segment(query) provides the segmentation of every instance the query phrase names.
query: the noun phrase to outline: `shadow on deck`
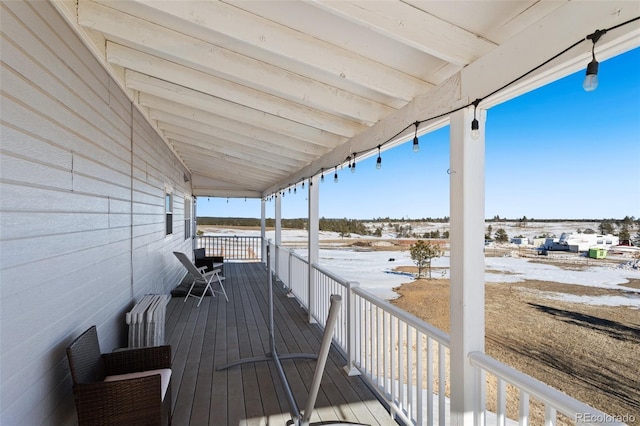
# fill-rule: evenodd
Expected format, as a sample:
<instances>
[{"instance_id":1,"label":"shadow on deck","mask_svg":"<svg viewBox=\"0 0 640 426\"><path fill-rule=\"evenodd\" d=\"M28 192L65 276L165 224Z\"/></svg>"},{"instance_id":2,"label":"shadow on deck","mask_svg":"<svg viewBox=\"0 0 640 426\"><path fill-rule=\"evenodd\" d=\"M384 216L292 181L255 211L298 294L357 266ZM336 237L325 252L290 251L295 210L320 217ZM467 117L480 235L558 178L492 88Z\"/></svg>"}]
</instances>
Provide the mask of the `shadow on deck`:
<instances>
[{"instance_id":1,"label":"shadow on deck","mask_svg":"<svg viewBox=\"0 0 640 426\"><path fill-rule=\"evenodd\" d=\"M173 366L172 390L173 396L173 425L284 425L292 419L284 389L273 361L246 364L217 372L216 367L241 359L262 356L269 352L268 307L268 283L265 266L260 263L229 263L224 266L226 278L224 283L230 301L226 303L223 297L205 297L200 307L196 307L197 299L191 298L183 303L184 297L173 297L167 307L166 340L172 346ZM333 347L328 358L313 416L312 422L342 421L374 425L392 425L397 424L375 395L359 377L348 377L342 368L347 362ZM274 316L276 349L281 356L291 353L318 353L323 332L316 326L308 324L306 314L295 299L287 298L282 287L274 282ZM316 362L315 360L299 359L281 361L299 409L304 409Z\"/></svg>"}]
</instances>

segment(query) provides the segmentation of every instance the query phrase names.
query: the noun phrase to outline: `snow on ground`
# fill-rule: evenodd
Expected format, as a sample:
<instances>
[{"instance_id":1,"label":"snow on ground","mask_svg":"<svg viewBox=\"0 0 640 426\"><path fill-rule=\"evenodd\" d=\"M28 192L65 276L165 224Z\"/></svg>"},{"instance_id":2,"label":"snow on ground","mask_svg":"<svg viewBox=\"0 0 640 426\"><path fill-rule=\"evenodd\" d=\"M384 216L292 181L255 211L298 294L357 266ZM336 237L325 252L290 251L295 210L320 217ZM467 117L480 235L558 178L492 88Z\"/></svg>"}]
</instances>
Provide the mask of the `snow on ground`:
<instances>
[{"instance_id":1,"label":"snow on ground","mask_svg":"<svg viewBox=\"0 0 640 426\"><path fill-rule=\"evenodd\" d=\"M493 283L515 283L527 280L536 280L620 290L624 291L620 295L584 296L560 293L544 292L544 296L553 299L593 305L624 306L640 309L640 290L624 286L631 279L640 279L640 269L606 266L592 266L583 270L567 269L554 265L530 261L530 259L514 257L486 257L485 262L486 268L485 281ZM409 255L409 251L367 251L350 247L320 248L320 264L347 280L359 282L362 287L379 297L388 300L397 298L394 288L414 280L411 276L392 273L393 269L400 266L415 266ZM295 252L306 258L307 251L303 244L307 239L307 232L303 230L283 230L282 242L293 243ZM441 257L432 261L433 278L448 278L449 257ZM240 236L260 236L260 230L216 230L215 235L233 234ZM341 240L337 233L321 232L320 240ZM267 238L274 239L274 232L267 232Z\"/></svg>"}]
</instances>

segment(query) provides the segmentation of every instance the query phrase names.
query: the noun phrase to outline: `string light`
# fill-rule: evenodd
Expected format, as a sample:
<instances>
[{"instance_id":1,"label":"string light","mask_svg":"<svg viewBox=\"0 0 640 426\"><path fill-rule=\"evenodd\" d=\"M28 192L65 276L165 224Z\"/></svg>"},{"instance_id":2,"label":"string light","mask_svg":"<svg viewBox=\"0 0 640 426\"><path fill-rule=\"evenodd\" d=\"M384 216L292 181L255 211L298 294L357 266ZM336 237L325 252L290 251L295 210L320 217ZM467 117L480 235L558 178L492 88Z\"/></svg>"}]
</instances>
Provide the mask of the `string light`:
<instances>
[{"instance_id":1,"label":"string light","mask_svg":"<svg viewBox=\"0 0 640 426\"><path fill-rule=\"evenodd\" d=\"M356 162L355 157L356 159L356 154L354 151L353 156L353 162L351 168L351 172L354 173L355 173L356 169Z\"/></svg>"},{"instance_id":2,"label":"string light","mask_svg":"<svg viewBox=\"0 0 640 426\"><path fill-rule=\"evenodd\" d=\"M596 30L595 32L587 36L586 39L592 41L592 61L587 65L585 78L583 82L583 87L585 91L590 92L595 90L598 86L598 75L599 64L595 57L595 45L599 40L601 36L607 32L607 30Z\"/></svg>"},{"instance_id":3,"label":"string light","mask_svg":"<svg viewBox=\"0 0 640 426\"><path fill-rule=\"evenodd\" d=\"M592 91L596 89L598 84L598 79L597 75L599 66L598 62L595 58L595 45L603 35L610 31L634 22L640 20L640 16L637 16L607 29L597 30L569 46L535 67L475 101L435 116L427 118L423 120L415 122L407 126L381 144L377 146L378 152L378 157L376 163L376 168L381 169L381 146L386 144L394 140L408 129L411 125L415 125L415 132L413 140L413 152L419 152L419 141L417 135L419 125L425 122L448 116L471 106L474 106L474 117L471 123L471 138L476 139L480 137L479 127L479 122L477 118L477 108L482 101L500 92L558 58L577 46L586 40L592 40L592 60L587 67L585 79L583 86L586 91ZM348 164L352 172L355 172L355 156L359 153L353 152L353 165L349 155L345 160ZM342 169L344 162L334 167L334 182L338 183L338 175L337 170L338 166ZM324 183L324 168L322 168L320 181ZM363 151L364 153L371 152L370 151ZM284 196L284 190L281 195Z\"/></svg>"},{"instance_id":4,"label":"string light","mask_svg":"<svg viewBox=\"0 0 640 426\"><path fill-rule=\"evenodd\" d=\"M305 184L303 179L301 186L302 190L303 188L304 190Z\"/></svg>"}]
</instances>

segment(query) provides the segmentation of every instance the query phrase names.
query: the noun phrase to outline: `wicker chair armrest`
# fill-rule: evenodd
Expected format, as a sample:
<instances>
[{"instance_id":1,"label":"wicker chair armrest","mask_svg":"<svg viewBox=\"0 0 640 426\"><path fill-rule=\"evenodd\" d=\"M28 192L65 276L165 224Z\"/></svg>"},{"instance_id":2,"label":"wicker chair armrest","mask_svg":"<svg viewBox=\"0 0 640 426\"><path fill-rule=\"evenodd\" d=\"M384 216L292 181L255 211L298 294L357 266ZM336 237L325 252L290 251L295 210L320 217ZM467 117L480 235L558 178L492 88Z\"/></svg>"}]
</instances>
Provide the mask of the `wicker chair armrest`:
<instances>
[{"instance_id":1,"label":"wicker chair armrest","mask_svg":"<svg viewBox=\"0 0 640 426\"><path fill-rule=\"evenodd\" d=\"M171 368L171 347L167 345L160 346L139 348L122 350L110 353L101 354L104 361L106 375L114 375L167 368Z\"/></svg>"},{"instance_id":2,"label":"wicker chair armrest","mask_svg":"<svg viewBox=\"0 0 640 426\"><path fill-rule=\"evenodd\" d=\"M128 425L160 425L162 421L161 380L159 375L109 382L99 382L73 385L73 389L78 416L78 424L83 425L113 425L117 424Z\"/></svg>"}]
</instances>

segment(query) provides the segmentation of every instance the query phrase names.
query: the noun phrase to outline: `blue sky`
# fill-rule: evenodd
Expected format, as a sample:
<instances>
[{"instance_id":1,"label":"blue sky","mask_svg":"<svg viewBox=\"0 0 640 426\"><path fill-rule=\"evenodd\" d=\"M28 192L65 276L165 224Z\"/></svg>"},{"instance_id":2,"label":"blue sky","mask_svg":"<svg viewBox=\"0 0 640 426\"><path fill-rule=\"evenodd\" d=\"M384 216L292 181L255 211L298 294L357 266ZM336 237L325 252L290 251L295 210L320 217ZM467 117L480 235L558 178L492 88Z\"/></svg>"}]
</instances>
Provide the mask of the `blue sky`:
<instances>
[{"instance_id":1,"label":"blue sky","mask_svg":"<svg viewBox=\"0 0 640 426\"><path fill-rule=\"evenodd\" d=\"M488 110L486 126L486 162L485 217L530 218L557 218L580 219L622 218L627 215L640 218L640 47L600 63L599 87L589 94L582 89L584 70ZM449 215L449 127L420 137L420 152L413 153L410 141L400 146L382 153L382 169L376 170L374 157L358 162L355 174L347 169L338 170L339 182L333 183L333 172L327 173L325 182L320 184L320 217L368 219L379 217L406 218L442 217ZM255 199L228 199L198 197L197 216L242 217L260 217L260 201ZM286 193L282 201L282 218L307 217L307 186L296 193ZM267 217L274 217L274 200L267 203Z\"/></svg>"}]
</instances>

